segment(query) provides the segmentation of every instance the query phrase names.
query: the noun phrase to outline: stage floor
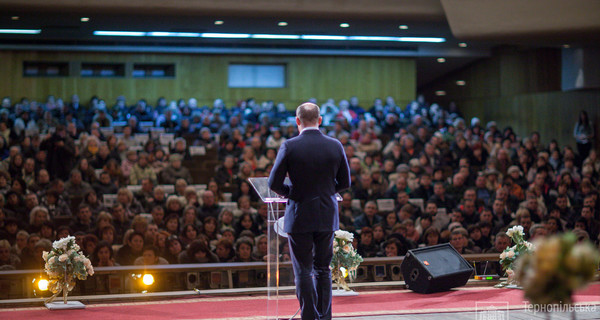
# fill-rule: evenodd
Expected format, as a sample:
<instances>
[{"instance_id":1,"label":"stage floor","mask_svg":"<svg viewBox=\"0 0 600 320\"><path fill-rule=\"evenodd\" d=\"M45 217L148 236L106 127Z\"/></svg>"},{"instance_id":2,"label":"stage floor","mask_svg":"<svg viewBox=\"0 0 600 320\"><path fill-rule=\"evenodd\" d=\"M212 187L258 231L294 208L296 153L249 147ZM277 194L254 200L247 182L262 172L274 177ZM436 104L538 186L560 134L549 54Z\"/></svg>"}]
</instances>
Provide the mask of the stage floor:
<instances>
[{"instance_id":1,"label":"stage floor","mask_svg":"<svg viewBox=\"0 0 600 320\"><path fill-rule=\"evenodd\" d=\"M333 315L335 319L370 319L377 320L400 319L504 319L545 319L545 313L526 311L530 306L524 298L522 289L499 289L492 287L462 287L449 291L430 294L420 294L407 290L391 290L369 291L366 287L357 296L333 297ZM110 320L116 319L141 320L175 319L188 320L264 320L266 315L267 298L263 295L248 295L226 296L197 295L192 298L176 298L148 301L99 303L79 297L87 308L79 310L62 310L50 311L43 307L41 299L37 307L15 308L0 308L0 319L13 319ZM582 290L578 291L574 297L577 307L578 319L600 319L600 283L595 283ZM284 294L278 299L279 318L288 319L298 310L298 303L294 295ZM553 319L570 319L570 315L553 311Z\"/></svg>"}]
</instances>

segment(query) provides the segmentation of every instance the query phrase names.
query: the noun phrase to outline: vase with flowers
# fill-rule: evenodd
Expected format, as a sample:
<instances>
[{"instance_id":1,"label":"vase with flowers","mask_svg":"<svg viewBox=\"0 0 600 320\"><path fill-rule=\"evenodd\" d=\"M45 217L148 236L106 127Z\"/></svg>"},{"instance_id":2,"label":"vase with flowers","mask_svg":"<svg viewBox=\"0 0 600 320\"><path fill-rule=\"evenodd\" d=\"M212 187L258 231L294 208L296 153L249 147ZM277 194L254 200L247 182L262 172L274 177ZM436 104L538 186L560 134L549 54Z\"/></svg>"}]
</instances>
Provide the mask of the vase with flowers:
<instances>
[{"instance_id":1,"label":"vase with flowers","mask_svg":"<svg viewBox=\"0 0 600 320\"><path fill-rule=\"evenodd\" d=\"M514 267L518 258L527 253L533 252L535 250L535 246L530 242L524 240L524 230L522 226L518 225L507 230L506 234L510 237L514 245L505 249L500 255L500 263L507 277L507 281L501 283L496 286L501 287L518 288L519 284L515 276Z\"/></svg>"},{"instance_id":2,"label":"vase with flowers","mask_svg":"<svg viewBox=\"0 0 600 320\"><path fill-rule=\"evenodd\" d=\"M51 309L80 308L85 307L80 303L76 302L72 303L68 306L67 297L68 293L75 288L75 279L86 280L88 275L92 276L95 272L89 259L83 255L73 236L69 236L53 242L52 250L49 252L44 251L42 255L45 262L45 271L49 279L48 289L54 294L45 301L46 306ZM62 293L64 306L52 302Z\"/></svg>"},{"instance_id":3,"label":"vase with flowers","mask_svg":"<svg viewBox=\"0 0 600 320\"><path fill-rule=\"evenodd\" d=\"M352 233L341 230L335 231L333 246L333 255L330 267L332 271L332 280L336 283L338 288L337 291L344 292L342 291L352 292L346 281L347 276L351 282L356 276L356 271L359 265L364 260L356 251L352 244L353 239L354 237Z\"/></svg>"}]
</instances>

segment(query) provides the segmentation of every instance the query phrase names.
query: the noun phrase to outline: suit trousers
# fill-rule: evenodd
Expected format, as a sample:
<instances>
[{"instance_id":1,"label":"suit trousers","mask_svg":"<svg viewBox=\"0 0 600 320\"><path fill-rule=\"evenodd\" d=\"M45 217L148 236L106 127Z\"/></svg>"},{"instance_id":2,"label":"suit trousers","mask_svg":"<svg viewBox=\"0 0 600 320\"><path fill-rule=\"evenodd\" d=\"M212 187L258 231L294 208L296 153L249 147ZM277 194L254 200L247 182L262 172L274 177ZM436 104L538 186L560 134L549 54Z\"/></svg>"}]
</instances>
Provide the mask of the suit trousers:
<instances>
[{"instance_id":1,"label":"suit trousers","mask_svg":"<svg viewBox=\"0 0 600 320\"><path fill-rule=\"evenodd\" d=\"M332 304L332 283L330 265L333 253L333 232L308 232L304 233L288 233L288 239L295 277L296 293L301 309L301 317L303 320L332 319L332 314L331 306Z\"/></svg>"}]
</instances>

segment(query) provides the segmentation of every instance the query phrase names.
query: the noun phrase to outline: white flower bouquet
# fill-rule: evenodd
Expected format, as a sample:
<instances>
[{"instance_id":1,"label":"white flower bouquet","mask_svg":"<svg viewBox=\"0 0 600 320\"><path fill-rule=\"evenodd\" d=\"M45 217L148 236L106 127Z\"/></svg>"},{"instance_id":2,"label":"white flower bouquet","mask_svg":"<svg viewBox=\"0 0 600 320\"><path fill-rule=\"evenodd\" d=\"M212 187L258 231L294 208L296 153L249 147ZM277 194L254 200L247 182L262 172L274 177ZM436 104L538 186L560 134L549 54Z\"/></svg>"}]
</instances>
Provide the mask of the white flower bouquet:
<instances>
[{"instance_id":1,"label":"white flower bouquet","mask_svg":"<svg viewBox=\"0 0 600 320\"><path fill-rule=\"evenodd\" d=\"M333 245L333 255L330 267L332 271L332 277L338 286L339 289L340 285L345 291L350 291L345 279L347 275L351 281L355 278L357 269L359 265L363 260L363 259L356 251L352 244L353 239L354 237L352 233L338 229L335 233Z\"/></svg>"},{"instance_id":2,"label":"white flower bouquet","mask_svg":"<svg viewBox=\"0 0 600 320\"><path fill-rule=\"evenodd\" d=\"M514 277L514 266L515 262L519 257L523 255L534 251L536 247L531 243L524 240L524 231L522 226L518 225L507 230L506 234L510 237L514 245L505 249L500 255L500 263L503 269L507 275L509 279L507 284L512 284Z\"/></svg>"},{"instance_id":3,"label":"white flower bouquet","mask_svg":"<svg viewBox=\"0 0 600 320\"><path fill-rule=\"evenodd\" d=\"M54 242L51 252L44 251L42 256L45 262L45 271L49 278L49 290L54 294L45 303L50 303L62 292L65 305L67 302L67 294L74 288L76 279L83 280L87 279L87 275L94 275L94 270L90 260L81 253L80 248L76 243L72 235Z\"/></svg>"}]
</instances>

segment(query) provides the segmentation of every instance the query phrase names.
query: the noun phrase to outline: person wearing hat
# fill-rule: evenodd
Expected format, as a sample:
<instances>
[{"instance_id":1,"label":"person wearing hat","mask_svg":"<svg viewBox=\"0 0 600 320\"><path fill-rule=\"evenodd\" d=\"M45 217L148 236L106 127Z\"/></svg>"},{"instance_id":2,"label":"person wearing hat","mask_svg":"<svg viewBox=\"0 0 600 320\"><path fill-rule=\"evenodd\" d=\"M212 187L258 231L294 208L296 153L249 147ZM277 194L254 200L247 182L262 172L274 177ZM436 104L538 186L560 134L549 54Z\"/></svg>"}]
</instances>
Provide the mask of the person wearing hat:
<instances>
[{"instance_id":1,"label":"person wearing hat","mask_svg":"<svg viewBox=\"0 0 600 320\"><path fill-rule=\"evenodd\" d=\"M182 156L178 154L171 154L169 157L170 164L164 169L159 173L158 177L161 184L170 184L174 185L177 179L184 179L188 184L192 184L192 178L190 172L187 168L182 166Z\"/></svg>"}]
</instances>

